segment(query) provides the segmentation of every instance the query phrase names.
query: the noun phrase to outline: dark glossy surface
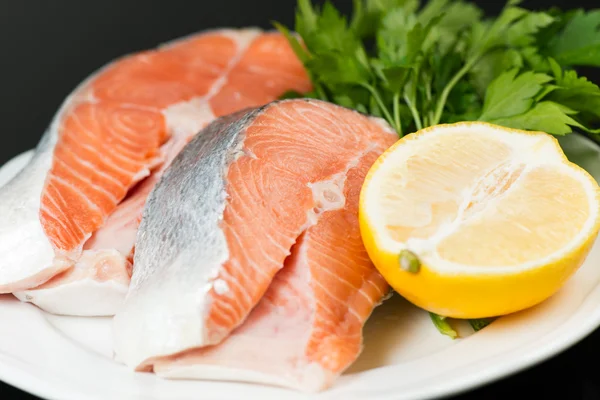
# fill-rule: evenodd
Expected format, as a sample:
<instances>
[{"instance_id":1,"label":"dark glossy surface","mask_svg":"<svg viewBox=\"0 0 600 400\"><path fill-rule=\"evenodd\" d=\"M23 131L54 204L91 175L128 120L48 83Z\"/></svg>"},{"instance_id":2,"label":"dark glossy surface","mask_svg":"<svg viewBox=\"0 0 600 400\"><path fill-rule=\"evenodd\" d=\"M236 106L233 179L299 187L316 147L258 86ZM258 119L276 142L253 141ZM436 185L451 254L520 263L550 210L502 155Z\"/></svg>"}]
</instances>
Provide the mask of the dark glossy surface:
<instances>
[{"instance_id":1,"label":"dark glossy surface","mask_svg":"<svg viewBox=\"0 0 600 400\"><path fill-rule=\"evenodd\" d=\"M270 27L270 21L275 20L292 25L295 0L232 0L194 1L82 0L5 0L0 3L0 88L0 119L2 126L0 153L0 165L21 152L34 147L64 97L86 76L105 63L123 54L152 47L159 43L207 28L225 26L253 26ZM494 399L547 398L583 400L600 399L600 373L597 362L600 351L600 329L574 347L546 362L508 378L453 398L458 399ZM599 1L563 0L532 0L524 2L524 6L535 9L556 6L567 8L600 6ZM0 399L36 398L0 382ZM497 12L505 1L474 1L491 13ZM350 10L351 0L333 0L343 10ZM588 77L600 83L600 73L585 71Z\"/></svg>"}]
</instances>

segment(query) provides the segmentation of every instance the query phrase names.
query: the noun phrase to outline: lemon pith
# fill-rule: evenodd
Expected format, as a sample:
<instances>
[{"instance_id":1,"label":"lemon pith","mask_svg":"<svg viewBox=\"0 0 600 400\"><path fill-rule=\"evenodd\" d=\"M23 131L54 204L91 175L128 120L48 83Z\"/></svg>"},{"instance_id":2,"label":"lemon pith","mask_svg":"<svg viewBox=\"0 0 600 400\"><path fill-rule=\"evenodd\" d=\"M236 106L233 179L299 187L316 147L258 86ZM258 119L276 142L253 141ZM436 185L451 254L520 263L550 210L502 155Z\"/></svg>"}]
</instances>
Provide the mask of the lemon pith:
<instances>
[{"instance_id":1,"label":"lemon pith","mask_svg":"<svg viewBox=\"0 0 600 400\"><path fill-rule=\"evenodd\" d=\"M600 225L600 188L589 174L567 160L555 139L544 133L513 130L484 123L474 122L431 127L401 139L381 156L371 168L361 191L359 213L361 233L367 252L382 275L395 290L417 306L438 314L456 318L479 318L503 315L530 307L546 299L556 292L585 260L597 236ZM421 264L418 274L400 269L398 255L404 248L419 256Z\"/></svg>"}]
</instances>

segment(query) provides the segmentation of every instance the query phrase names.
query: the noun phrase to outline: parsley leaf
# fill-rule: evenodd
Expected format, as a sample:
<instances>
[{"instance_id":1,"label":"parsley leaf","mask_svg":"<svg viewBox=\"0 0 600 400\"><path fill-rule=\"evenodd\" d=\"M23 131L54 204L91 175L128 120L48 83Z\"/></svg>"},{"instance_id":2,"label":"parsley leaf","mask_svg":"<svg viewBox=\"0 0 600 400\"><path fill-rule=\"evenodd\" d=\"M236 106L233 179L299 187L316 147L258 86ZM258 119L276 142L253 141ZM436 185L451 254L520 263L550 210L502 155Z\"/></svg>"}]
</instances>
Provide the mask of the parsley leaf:
<instances>
[{"instance_id":1,"label":"parsley leaf","mask_svg":"<svg viewBox=\"0 0 600 400\"><path fill-rule=\"evenodd\" d=\"M491 83L486 93L482 114L479 120L491 122L495 120L521 114L530 109L534 102L534 97L543 89L543 84L552 80L551 77L545 74L528 71L517 76L519 70L513 69L501 75Z\"/></svg>"},{"instance_id":2,"label":"parsley leaf","mask_svg":"<svg viewBox=\"0 0 600 400\"><path fill-rule=\"evenodd\" d=\"M511 69L524 67L525 62L522 53L514 49L499 49L485 55L473 68L469 75L471 83L479 94L483 97L491 82L504 72Z\"/></svg>"},{"instance_id":3,"label":"parsley leaf","mask_svg":"<svg viewBox=\"0 0 600 400\"><path fill-rule=\"evenodd\" d=\"M274 21L274 26L282 33L289 43L299 60L305 63L309 60L309 55L296 36L291 33L286 27Z\"/></svg>"},{"instance_id":4,"label":"parsley leaf","mask_svg":"<svg viewBox=\"0 0 600 400\"><path fill-rule=\"evenodd\" d=\"M517 21L507 32L506 40L511 47L526 47L533 44L536 40L534 35L543 28L548 26L555 20L552 16L544 12L531 12L525 14L524 17Z\"/></svg>"},{"instance_id":5,"label":"parsley leaf","mask_svg":"<svg viewBox=\"0 0 600 400\"><path fill-rule=\"evenodd\" d=\"M445 55L454 50L457 43L457 39L466 32L468 32L471 26L479 21L482 15L482 10L473 4L460 1L455 1L447 6L444 10L443 16L436 25L432 29L435 40L438 44L440 53Z\"/></svg>"},{"instance_id":6,"label":"parsley leaf","mask_svg":"<svg viewBox=\"0 0 600 400\"><path fill-rule=\"evenodd\" d=\"M352 55L358 47L362 47L362 43L356 35L347 25L346 19L329 1L325 2L322 10L318 15L316 10L312 8L308 0L300 0L299 4L308 3L298 8L304 11L299 14L300 27L299 31L307 47L316 55L330 54L332 56L336 54Z\"/></svg>"},{"instance_id":7,"label":"parsley leaf","mask_svg":"<svg viewBox=\"0 0 600 400\"><path fill-rule=\"evenodd\" d=\"M310 1L311 0L298 0L298 10L296 14L296 24L295 22L296 31L304 38L316 32L318 27L317 22L318 21L317 14Z\"/></svg>"},{"instance_id":8,"label":"parsley leaf","mask_svg":"<svg viewBox=\"0 0 600 400\"><path fill-rule=\"evenodd\" d=\"M587 13L583 10L576 10L566 25L561 33L552 40L549 46L549 55L556 59L561 65L568 66L591 66L600 67L600 10L591 11Z\"/></svg>"},{"instance_id":9,"label":"parsley leaf","mask_svg":"<svg viewBox=\"0 0 600 400\"><path fill-rule=\"evenodd\" d=\"M482 318L480 319L473 319L469 320L469 323L475 332L476 332L484 328L494 321L495 318Z\"/></svg>"},{"instance_id":10,"label":"parsley leaf","mask_svg":"<svg viewBox=\"0 0 600 400\"><path fill-rule=\"evenodd\" d=\"M518 22L520 19L527 15L527 11L521 8L513 6L511 1L509 2L501 14L484 32L481 36L474 37L471 50L471 58L478 58L494 47L503 45L511 31L511 27L515 25L519 28Z\"/></svg>"},{"instance_id":11,"label":"parsley leaf","mask_svg":"<svg viewBox=\"0 0 600 400\"><path fill-rule=\"evenodd\" d=\"M537 104L531 109L523 114L496 119L493 123L507 127L521 129L536 131L540 131L557 135L564 135L572 132L572 127L585 128L571 116L577 112L552 101L545 101Z\"/></svg>"},{"instance_id":12,"label":"parsley leaf","mask_svg":"<svg viewBox=\"0 0 600 400\"><path fill-rule=\"evenodd\" d=\"M575 71L563 71L556 61L550 59L547 64L555 77L532 71L527 71L517 76L519 70L513 69L502 74L488 86L485 98L483 110L479 120L519 129L542 131L557 135L564 135L572 132L574 127L589 133L598 133L598 130L592 129L582 122L590 120L589 115L596 119L600 118L600 88L585 78L579 78Z\"/></svg>"},{"instance_id":13,"label":"parsley leaf","mask_svg":"<svg viewBox=\"0 0 600 400\"><path fill-rule=\"evenodd\" d=\"M413 7L414 8L418 7L418 1L412 0L368 0L365 2L362 0L353 0L353 16L350 25L351 29L360 37L372 37L377 31L379 27L379 22L384 14L389 10L400 7L409 8Z\"/></svg>"},{"instance_id":14,"label":"parsley leaf","mask_svg":"<svg viewBox=\"0 0 600 400\"><path fill-rule=\"evenodd\" d=\"M593 117L600 118L600 88L595 84L584 77L579 77L576 71L572 70L563 71L556 61L550 58L549 62L556 81L556 88L548 97L548 99L564 105L573 109L577 109L581 112L589 114Z\"/></svg>"},{"instance_id":15,"label":"parsley leaf","mask_svg":"<svg viewBox=\"0 0 600 400\"><path fill-rule=\"evenodd\" d=\"M502 38L495 49L489 52L475 65L470 73L472 83L476 86L478 93L483 94L491 82L503 72L515 68L520 68L524 67L526 63L537 66L542 63L546 68L547 66L545 62L538 53L537 47L533 46L535 40L535 36L539 31L552 23L555 19L548 14L543 12L534 12L530 13L525 13L523 17L519 19L507 30L507 34L502 45ZM536 68L540 71L544 68Z\"/></svg>"}]
</instances>

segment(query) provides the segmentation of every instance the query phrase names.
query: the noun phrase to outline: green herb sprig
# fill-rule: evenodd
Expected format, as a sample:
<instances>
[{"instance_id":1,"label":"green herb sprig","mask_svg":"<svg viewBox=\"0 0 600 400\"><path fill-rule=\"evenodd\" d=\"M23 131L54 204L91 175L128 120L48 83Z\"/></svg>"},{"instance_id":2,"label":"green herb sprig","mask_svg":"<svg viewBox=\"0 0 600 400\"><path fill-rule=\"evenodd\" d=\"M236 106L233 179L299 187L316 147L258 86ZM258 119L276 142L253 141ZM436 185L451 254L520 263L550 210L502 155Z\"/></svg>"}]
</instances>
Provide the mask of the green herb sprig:
<instances>
[{"instance_id":1,"label":"green herb sprig","mask_svg":"<svg viewBox=\"0 0 600 400\"><path fill-rule=\"evenodd\" d=\"M514 128L543 131L556 135L565 135L576 129L596 137L599 131L593 128L600 122L600 87L583 77L579 77L573 68L581 66L600 67L600 10L589 11L575 10L565 12L555 9L539 12L522 8L517 0L509 0L497 18L485 18L481 9L467 1L431 0L424 5L417 0L355 0L352 16L347 19L328 1L320 9L307 0L298 0L294 34L286 27L276 23L277 28L286 35L312 80L314 89L311 93L288 93L287 96L314 97L384 118L393 126L400 136L435 124L479 120Z\"/></svg>"}]
</instances>

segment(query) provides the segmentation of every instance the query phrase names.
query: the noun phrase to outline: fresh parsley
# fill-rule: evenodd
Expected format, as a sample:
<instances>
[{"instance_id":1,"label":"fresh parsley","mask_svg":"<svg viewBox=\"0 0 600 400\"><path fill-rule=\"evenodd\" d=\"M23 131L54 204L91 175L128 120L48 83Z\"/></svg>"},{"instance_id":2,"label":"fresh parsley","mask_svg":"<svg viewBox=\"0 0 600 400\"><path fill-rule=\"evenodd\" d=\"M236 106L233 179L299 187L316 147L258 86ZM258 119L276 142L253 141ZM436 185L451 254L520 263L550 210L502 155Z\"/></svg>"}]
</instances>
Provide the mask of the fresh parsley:
<instances>
[{"instance_id":1,"label":"fresh parsley","mask_svg":"<svg viewBox=\"0 0 600 400\"><path fill-rule=\"evenodd\" d=\"M293 30L276 23L276 27L284 33L310 76L314 89L311 93L287 93L286 97L315 97L386 119L401 136L431 125L461 121L480 120L515 128L544 131L557 135L569 134L575 129L595 136L600 118L600 88L572 69L579 66L600 67L600 11L569 10L565 12L555 8L544 11L532 11L521 7L518 0L508 1L501 13L495 18L486 18L480 8L467 1L431 0L423 4L417 0L354 0L353 14L348 18L342 15L329 0L321 7L314 6L310 0L298 0L295 26Z\"/></svg>"},{"instance_id":2,"label":"fresh parsley","mask_svg":"<svg viewBox=\"0 0 600 400\"><path fill-rule=\"evenodd\" d=\"M600 67L600 10L595 10L587 13L583 10L575 10L570 17L562 30L549 44L546 53L556 59L561 65L574 66L589 66Z\"/></svg>"}]
</instances>

